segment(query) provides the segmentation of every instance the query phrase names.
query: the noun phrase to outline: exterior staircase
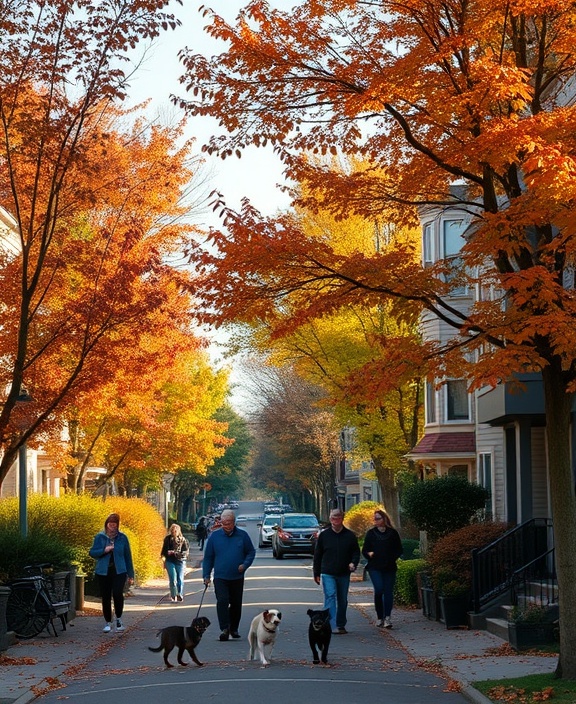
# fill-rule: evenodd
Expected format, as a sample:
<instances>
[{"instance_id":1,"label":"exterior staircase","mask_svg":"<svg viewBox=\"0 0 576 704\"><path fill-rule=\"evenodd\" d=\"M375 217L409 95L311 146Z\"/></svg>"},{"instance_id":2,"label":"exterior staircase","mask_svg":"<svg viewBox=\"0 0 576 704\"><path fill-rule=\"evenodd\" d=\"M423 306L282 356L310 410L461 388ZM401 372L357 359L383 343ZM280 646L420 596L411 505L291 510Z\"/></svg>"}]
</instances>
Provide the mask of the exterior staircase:
<instances>
[{"instance_id":1,"label":"exterior staircase","mask_svg":"<svg viewBox=\"0 0 576 704\"><path fill-rule=\"evenodd\" d=\"M515 607L523 607L533 604L547 608L550 620L558 620L558 591L556 579L553 531L550 519L532 519L509 531L491 544L473 552L473 608L469 615L470 627L487 630L508 642L510 614Z\"/></svg>"}]
</instances>

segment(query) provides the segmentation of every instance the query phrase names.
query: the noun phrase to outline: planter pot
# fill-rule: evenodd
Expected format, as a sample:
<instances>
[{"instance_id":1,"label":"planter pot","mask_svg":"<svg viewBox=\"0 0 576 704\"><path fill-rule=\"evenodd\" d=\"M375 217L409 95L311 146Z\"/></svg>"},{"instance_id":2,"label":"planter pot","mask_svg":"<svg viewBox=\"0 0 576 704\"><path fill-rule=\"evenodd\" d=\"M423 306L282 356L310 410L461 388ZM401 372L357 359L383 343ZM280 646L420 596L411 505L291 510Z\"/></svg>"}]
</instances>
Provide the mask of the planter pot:
<instances>
[{"instance_id":1,"label":"planter pot","mask_svg":"<svg viewBox=\"0 0 576 704\"><path fill-rule=\"evenodd\" d=\"M462 627L468 627L468 612L470 604L470 598L468 594L458 596L439 596L440 608L440 620L445 624L447 629Z\"/></svg>"},{"instance_id":2,"label":"planter pot","mask_svg":"<svg viewBox=\"0 0 576 704\"><path fill-rule=\"evenodd\" d=\"M422 587L421 589L422 605L423 615L431 620L438 620L439 615L437 594L436 594L435 590L429 587Z\"/></svg>"},{"instance_id":3,"label":"planter pot","mask_svg":"<svg viewBox=\"0 0 576 704\"><path fill-rule=\"evenodd\" d=\"M512 647L518 651L527 649L556 642L556 628L554 623L533 624L508 622L508 639Z\"/></svg>"},{"instance_id":4,"label":"planter pot","mask_svg":"<svg viewBox=\"0 0 576 704\"><path fill-rule=\"evenodd\" d=\"M6 650L15 643L15 637L13 631L7 632L6 610L7 604L11 589L7 586L0 586L0 651Z\"/></svg>"}]
</instances>

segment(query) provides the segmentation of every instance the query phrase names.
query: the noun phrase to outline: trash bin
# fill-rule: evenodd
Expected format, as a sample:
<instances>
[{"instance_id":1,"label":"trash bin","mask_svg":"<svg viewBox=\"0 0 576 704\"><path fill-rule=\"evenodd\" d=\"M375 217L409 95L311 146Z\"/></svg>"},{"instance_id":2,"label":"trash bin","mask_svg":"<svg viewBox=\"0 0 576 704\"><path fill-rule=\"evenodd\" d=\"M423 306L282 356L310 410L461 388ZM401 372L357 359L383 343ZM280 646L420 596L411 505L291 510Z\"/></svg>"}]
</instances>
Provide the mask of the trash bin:
<instances>
[{"instance_id":1,"label":"trash bin","mask_svg":"<svg viewBox=\"0 0 576 704\"><path fill-rule=\"evenodd\" d=\"M85 590L84 592L85 582L85 574L77 574L75 578L75 609L78 611L82 611L84 608Z\"/></svg>"}]
</instances>

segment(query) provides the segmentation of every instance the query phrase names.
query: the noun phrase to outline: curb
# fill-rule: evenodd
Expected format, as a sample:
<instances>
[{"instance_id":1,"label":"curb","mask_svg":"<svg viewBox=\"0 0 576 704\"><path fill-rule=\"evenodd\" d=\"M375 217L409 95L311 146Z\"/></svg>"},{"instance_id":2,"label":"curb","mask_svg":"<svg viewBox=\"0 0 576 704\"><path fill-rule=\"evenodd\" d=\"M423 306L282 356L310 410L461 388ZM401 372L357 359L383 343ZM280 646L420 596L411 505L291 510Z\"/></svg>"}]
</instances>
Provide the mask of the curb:
<instances>
[{"instance_id":1,"label":"curb","mask_svg":"<svg viewBox=\"0 0 576 704\"><path fill-rule=\"evenodd\" d=\"M461 693L466 699L474 704L493 704L493 702L467 682L461 682Z\"/></svg>"}]
</instances>

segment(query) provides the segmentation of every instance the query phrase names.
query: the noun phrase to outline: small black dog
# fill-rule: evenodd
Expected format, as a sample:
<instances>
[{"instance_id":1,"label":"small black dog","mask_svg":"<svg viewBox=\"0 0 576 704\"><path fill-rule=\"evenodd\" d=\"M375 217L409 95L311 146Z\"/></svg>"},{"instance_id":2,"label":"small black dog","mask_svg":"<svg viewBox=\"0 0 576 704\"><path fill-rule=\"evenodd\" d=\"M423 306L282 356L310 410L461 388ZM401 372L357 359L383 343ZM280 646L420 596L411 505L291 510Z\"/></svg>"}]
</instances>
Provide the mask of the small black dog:
<instances>
[{"instance_id":1,"label":"small black dog","mask_svg":"<svg viewBox=\"0 0 576 704\"><path fill-rule=\"evenodd\" d=\"M309 630L308 631L309 642L313 656L313 663L318 664L320 661L318 650L320 650L322 663L327 665L327 656L332 634L330 622L330 613L328 609L324 610L316 610L308 609L307 614L310 618Z\"/></svg>"},{"instance_id":2,"label":"small black dog","mask_svg":"<svg viewBox=\"0 0 576 704\"><path fill-rule=\"evenodd\" d=\"M188 663L183 662L182 657L185 650L188 652L194 662L199 666L204 665L198 659L195 653L195 649L210 624L209 618L204 617L200 617L193 619L190 627L174 626L167 627L158 631L156 635L161 637L160 647L156 648L149 647L149 651L156 652L164 651L164 662L168 668L174 667L168 660L168 656L175 647L178 647L178 654L177 659L179 664L184 666Z\"/></svg>"}]
</instances>

